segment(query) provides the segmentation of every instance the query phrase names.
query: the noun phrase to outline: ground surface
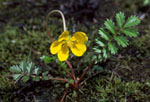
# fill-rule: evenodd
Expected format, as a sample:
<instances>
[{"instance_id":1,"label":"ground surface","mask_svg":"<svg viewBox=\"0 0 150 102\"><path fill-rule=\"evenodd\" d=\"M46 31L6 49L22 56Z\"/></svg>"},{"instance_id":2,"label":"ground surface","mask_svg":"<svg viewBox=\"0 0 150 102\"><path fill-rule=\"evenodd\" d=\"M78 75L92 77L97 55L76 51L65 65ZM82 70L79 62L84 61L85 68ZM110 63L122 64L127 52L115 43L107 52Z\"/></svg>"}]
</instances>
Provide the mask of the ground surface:
<instances>
[{"instance_id":1,"label":"ground surface","mask_svg":"<svg viewBox=\"0 0 150 102\"><path fill-rule=\"evenodd\" d=\"M54 62L49 64L45 64L45 63L39 59L43 55L49 55L50 57L49 48L51 41L48 39L45 27L45 19L48 12L54 9L59 9L63 11L65 15L67 22L67 26L70 32L74 32L79 30L87 33L89 38L87 55L86 53L82 58L78 58L72 57L69 59L73 65L76 75L80 75L82 70L89 65L90 59L92 55L92 47L94 40L97 36L97 32L100 27L103 26L104 21L108 18L114 19L115 14L120 11L124 12L126 16L137 15L141 19L141 23L138 27L140 34L137 38L131 40L131 44L125 49L120 50L118 54L112 57L105 62L97 64L102 67L102 71L96 71L90 70L85 79L89 79L83 83L79 89L75 90L70 89L66 97L66 102L135 102L149 102L150 98L150 29L150 22L149 24L150 16L150 5L144 6L142 0L125 0L127 1L119 0L69 0L63 0L59 1L51 0L6 0L7 1L2 0L0 3L0 53L0 102L58 102L62 96L65 88L65 85L60 82L54 81L43 81L35 82L30 80L26 83L19 82L14 85L14 82L10 76L12 74L9 70L10 66L15 65L24 60L26 60L29 55L30 51L31 51L30 59L38 66L43 70L51 69L49 73L53 76L60 77L65 77L62 69L59 65ZM62 31L62 23L58 15L54 15L50 20L49 26L51 33L54 38L57 38Z\"/></svg>"}]
</instances>

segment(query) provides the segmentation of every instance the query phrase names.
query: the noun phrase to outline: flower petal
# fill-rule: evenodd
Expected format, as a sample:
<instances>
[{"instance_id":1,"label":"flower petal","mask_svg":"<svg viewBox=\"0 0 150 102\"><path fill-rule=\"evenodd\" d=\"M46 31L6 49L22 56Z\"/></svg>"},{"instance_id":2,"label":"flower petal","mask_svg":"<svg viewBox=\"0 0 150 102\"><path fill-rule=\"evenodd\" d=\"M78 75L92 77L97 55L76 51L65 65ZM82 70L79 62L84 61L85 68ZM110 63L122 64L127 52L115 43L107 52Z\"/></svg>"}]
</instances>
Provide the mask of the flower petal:
<instances>
[{"instance_id":1,"label":"flower petal","mask_svg":"<svg viewBox=\"0 0 150 102\"><path fill-rule=\"evenodd\" d=\"M87 49L85 44L81 43L75 43L74 45L70 47L73 54L77 56L82 56L86 50Z\"/></svg>"},{"instance_id":2,"label":"flower petal","mask_svg":"<svg viewBox=\"0 0 150 102\"><path fill-rule=\"evenodd\" d=\"M69 39L69 30L68 32L67 30L63 32L59 37L58 41L67 40Z\"/></svg>"},{"instance_id":3,"label":"flower petal","mask_svg":"<svg viewBox=\"0 0 150 102\"><path fill-rule=\"evenodd\" d=\"M63 43L64 42L61 42L55 41L51 44L50 49L51 54L55 54L60 50Z\"/></svg>"},{"instance_id":4,"label":"flower petal","mask_svg":"<svg viewBox=\"0 0 150 102\"><path fill-rule=\"evenodd\" d=\"M74 34L71 39L73 41L77 41L81 43L83 43L88 40L88 38L84 32L78 32L74 33Z\"/></svg>"},{"instance_id":5,"label":"flower petal","mask_svg":"<svg viewBox=\"0 0 150 102\"><path fill-rule=\"evenodd\" d=\"M69 50L66 44L62 45L61 49L58 53L58 58L60 61L64 61L67 60L67 59L69 55Z\"/></svg>"}]
</instances>

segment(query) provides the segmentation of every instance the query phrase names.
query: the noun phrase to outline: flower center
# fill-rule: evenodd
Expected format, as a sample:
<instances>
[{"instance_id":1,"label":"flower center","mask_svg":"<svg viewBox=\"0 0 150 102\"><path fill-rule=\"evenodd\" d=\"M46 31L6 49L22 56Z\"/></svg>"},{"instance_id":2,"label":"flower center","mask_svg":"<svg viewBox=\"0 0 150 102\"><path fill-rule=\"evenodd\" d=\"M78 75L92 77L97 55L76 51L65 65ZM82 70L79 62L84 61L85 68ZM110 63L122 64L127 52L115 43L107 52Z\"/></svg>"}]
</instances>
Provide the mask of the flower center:
<instances>
[{"instance_id":1,"label":"flower center","mask_svg":"<svg viewBox=\"0 0 150 102\"><path fill-rule=\"evenodd\" d=\"M67 46L71 47L73 44L73 43L70 39L68 40L67 41Z\"/></svg>"}]
</instances>

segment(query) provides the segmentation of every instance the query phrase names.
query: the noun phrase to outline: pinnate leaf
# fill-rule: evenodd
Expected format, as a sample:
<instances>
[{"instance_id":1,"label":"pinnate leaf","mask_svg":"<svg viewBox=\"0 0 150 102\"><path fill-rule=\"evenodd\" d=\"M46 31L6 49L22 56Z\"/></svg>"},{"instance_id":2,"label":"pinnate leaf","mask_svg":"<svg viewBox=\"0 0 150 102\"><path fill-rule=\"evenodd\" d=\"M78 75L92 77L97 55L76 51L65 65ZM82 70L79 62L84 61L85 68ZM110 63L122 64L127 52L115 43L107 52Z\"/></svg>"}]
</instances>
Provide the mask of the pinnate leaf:
<instances>
[{"instance_id":1,"label":"pinnate leaf","mask_svg":"<svg viewBox=\"0 0 150 102\"><path fill-rule=\"evenodd\" d=\"M96 39L96 42L99 46L104 47L105 46L104 42L101 41L103 40Z\"/></svg>"},{"instance_id":2,"label":"pinnate leaf","mask_svg":"<svg viewBox=\"0 0 150 102\"><path fill-rule=\"evenodd\" d=\"M130 29L124 29L123 32L124 34L130 37L137 37L137 36L139 33L137 30L129 28Z\"/></svg>"},{"instance_id":3,"label":"pinnate leaf","mask_svg":"<svg viewBox=\"0 0 150 102\"><path fill-rule=\"evenodd\" d=\"M15 66L10 67L10 71L17 73L21 72L21 70L18 65L13 65Z\"/></svg>"},{"instance_id":4,"label":"pinnate leaf","mask_svg":"<svg viewBox=\"0 0 150 102\"><path fill-rule=\"evenodd\" d=\"M124 28L125 28L137 25L141 22L140 21L137 16L133 16L129 17L126 23L125 22Z\"/></svg>"},{"instance_id":5,"label":"pinnate leaf","mask_svg":"<svg viewBox=\"0 0 150 102\"><path fill-rule=\"evenodd\" d=\"M28 64L24 61L23 60L20 64L20 66L19 66L23 72L26 72L26 64Z\"/></svg>"},{"instance_id":6,"label":"pinnate leaf","mask_svg":"<svg viewBox=\"0 0 150 102\"><path fill-rule=\"evenodd\" d=\"M104 24L105 24L106 28L113 34L115 34L115 26L113 21L109 19L107 19Z\"/></svg>"},{"instance_id":7,"label":"pinnate leaf","mask_svg":"<svg viewBox=\"0 0 150 102\"><path fill-rule=\"evenodd\" d=\"M14 80L16 80L21 77L21 74L14 74L13 77Z\"/></svg>"},{"instance_id":8,"label":"pinnate leaf","mask_svg":"<svg viewBox=\"0 0 150 102\"><path fill-rule=\"evenodd\" d=\"M110 39L109 35L110 37L109 33L102 28L97 32L101 35L102 38L108 41L109 39L110 41Z\"/></svg>"},{"instance_id":9,"label":"pinnate leaf","mask_svg":"<svg viewBox=\"0 0 150 102\"><path fill-rule=\"evenodd\" d=\"M29 76L25 76L22 78L23 82L27 83L26 82L29 80Z\"/></svg>"},{"instance_id":10,"label":"pinnate leaf","mask_svg":"<svg viewBox=\"0 0 150 102\"><path fill-rule=\"evenodd\" d=\"M108 43L108 48L110 52L111 50L111 54L116 54L118 49L114 44L110 43Z\"/></svg>"},{"instance_id":11,"label":"pinnate leaf","mask_svg":"<svg viewBox=\"0 0 150 102\"><path fill-rule=\"evenodd\" d=\"M120 36L115 36L114 38L117 42L118 45L124 47L126 47L128 44L128 39L126 37Z\"/></svg>"},{"instance_id":12,"label":"pinnate leaf","mask_svg":"<svg viewBox=\"0 0 150 102\"><path fill-rule=\"evenodd\" d=\"M116 20L119 27L122 28L123 23L124 25L125 19L124 13L120 12L121 13L117 13L116 16Z\"/></svg>"},{"instance_id":13,"label":"pinnate leaf","mask_svg":"<svg viewBox=\"0 0 150 102\"><path fill-rule=\"evenodd\" d=\"M97 53L101 53L102 52L101 49L94 47L93 50Z\"/></svg>"}]
</instances>

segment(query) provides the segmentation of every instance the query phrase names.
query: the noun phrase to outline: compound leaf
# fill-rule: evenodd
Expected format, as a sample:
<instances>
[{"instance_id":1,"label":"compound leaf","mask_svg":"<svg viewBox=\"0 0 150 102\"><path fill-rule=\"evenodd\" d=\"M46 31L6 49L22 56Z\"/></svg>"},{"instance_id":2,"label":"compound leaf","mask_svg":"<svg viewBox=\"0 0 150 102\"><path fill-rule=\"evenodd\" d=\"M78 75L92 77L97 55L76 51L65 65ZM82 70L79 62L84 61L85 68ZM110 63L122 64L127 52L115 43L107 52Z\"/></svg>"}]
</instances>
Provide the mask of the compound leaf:
<instances>
[{"instance_id":1,"label":"compound leaf","mask_svg":"<svg viewBox=\"0 0 150 102\"><path fill-rule=\"evenodd\" d=\"M23 76L22 80L24 80L22 81L26 83L29 79L29 76Z\"/></svg>"},{"instance_id":2,"label":"compound leaf","mask_svg":"<svg viewBox=\"0 0 150 102\"><path fill-rule=\"evenodd\" d=\"M108 43L108 48L110 52L111 50L111 54L116 54L118 49L114 44L110 43Z\"/></svg>"},{"instance_id":3,"label":"compound leaf","mask_svg":"<svg viewBox=\"0 0 150 102\"><path fill-rule=\"evenodd\" d=\"M96 42L99 46L104 47L105 45L103 41L96 39Z\"/></svg>"},{"instance_id":4,"label":"compound leaf","mask_svg":"<svg viewBox=\"0 0 150 102\"><path fill-rule=\"evenodd\" d=\"M14 74L13 77L14 80L16 80L21 77L21 74Z\"/></svg>"},{"instance_id":5,"label":"compound leaf","mask_svg":"<svg viewBox=\"0 0 150 102\"><path fill-rule=\"evenodd\" d=\"M37 66L37 68L35 68L33 72L34 74L39 75L40 74L40 70Z\"/></svg>"},{"instance_id":6,"label":"compound leaf","mask_svg":"<svg viewBox=\"0 0 150 102\"><path fill-rule=\"evenodd\" d=\"M115 36L114 38L117 42L118 45L124 47L126 47L128 44L128 39L126 37L120 36Z\"/></svg>"},{"instance_id":7,"label":"compound leaf","mask_svg":"<svg viewBox=\"0 0 150 102\"><path fill-rule=\"evenodd\" d=\"M17 73L20 73L21 71L21 70L18 65L13 65L15 66L10 67L10 71Z\"/></svg>"},{"instance_id":8,"label":"compound leaf","mask_svg":"<svg viewBox=\"0 0 150 102\"><path fill-rule=\"evenodd\" d=\"M125 28L137 25L141 22L140 21L137 16L133 16L129 17L126 23L125 22L124 28Z\"/></svg>"},{"instance_id":9,"label":"compound leaf","mask_svg":"<svg viewBox=\"0 0 150 102\"><path fill-rule=\"evenodd\" d=\"M104 58L108 58L108 54L106 49L104 47L102 50L103 56Z\"/></svg>"},{"instance_id":10,"label":"compound leaf","mask_svg":"<svg viewBox=\"0 0 150 102\"><path fill-rule=\"evenodd\" d=\"M116 16L116 20L119 27L122 28L123 23L124 25L125 19L124 13L120 12L121 13L117 13Z\"/></svg>"},{"instance_id":11,"label":"compound leaf","mask_svg":"<svg viewBox=\"0 0 150 102\"><path fill-rule=\"evenodd\" d=\"M98 32L101 36L102 38L108 41L109 39L110 41L110 39L109 35L110 37L109 33L102 28L101 27L99 31L98 29Z\"/></svg>"},{"instance_id":12,"label":"compound leaf","mask_svg":"<svg viewBox=\"0 0 150 102\"><path fill-rule=\"evenodd\" d=\"M26 72L27 68L26 70L26 64L28 64L24 61L23 60L20 64L20 66L19 66L23 72Z\"/></svg>"},{"instance_id":13,"label":"compound leaf","mask_svg":"<svg viewBox=\"0 0 150 102\"><path fill-rule=\"evenodd\" d=\"M93 50L97 53L101 53L102 52L101 49L94 47Z\"/></svg>"},{"instance_id":14,"label":"compound leaf","mask_svg":"<svg viewBox=\"0 0 150 102\"><path fill-rule=\"evenodd\" d=\"M109 19L106 19L108 20L104 22L106 23L104 23L107 29L113 34L115 34L115 26L113 21Z\"/></svg>"},{"instance_id":15,"label":"compound leaf","mask_svg":"<svg viewBox=\"0 0 150 102\"><path fill-rule=\"evenodd\" d=\"M140 33L138 31L134 29L128 28L129 29L124 29L122 32L126 35L130 37L138 37L136 36Z\"/></svg>"},{"instance_id":16,"label":"compound leaf","mask_svg":"<svg viewBox=\"0 0 150 102\"><path fill-rule=\"evenodd\" d=\"M34 64L35 63L32 62L28 63L27 69L28 73L32 73L34 65Z\"/></svg>"}]
</instances>

